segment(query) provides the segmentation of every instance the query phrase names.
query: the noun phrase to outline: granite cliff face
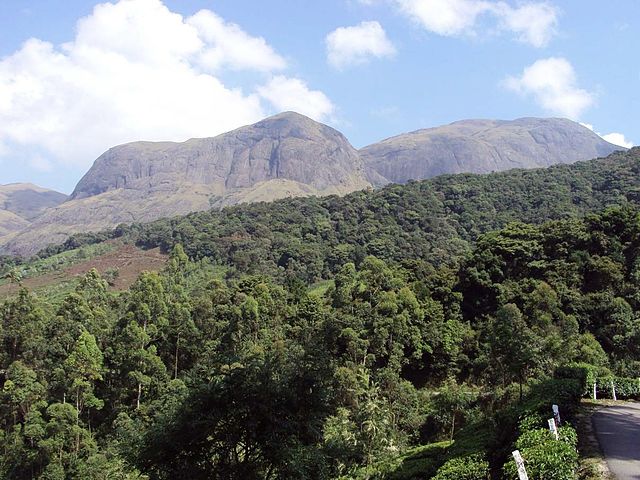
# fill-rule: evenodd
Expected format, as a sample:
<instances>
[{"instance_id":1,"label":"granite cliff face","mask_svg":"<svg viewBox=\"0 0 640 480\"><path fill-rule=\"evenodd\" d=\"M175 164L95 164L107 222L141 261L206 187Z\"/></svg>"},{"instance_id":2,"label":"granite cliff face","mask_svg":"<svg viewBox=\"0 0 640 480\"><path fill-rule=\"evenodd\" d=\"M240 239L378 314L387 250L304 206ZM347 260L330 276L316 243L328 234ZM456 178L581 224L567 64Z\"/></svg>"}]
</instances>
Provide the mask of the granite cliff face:
<instances>
[{"instance_id":1,"label":"granite cliff face","mask_svg":"<svg viewBox=\"0 0 640 480\"><path fill-rule=\"evenodd\" d=\"M97 159L94 165L78 184L71 197L75 200L119 189L154 191L168 191L181 182L208 186L211 191L223 197L234 190L251 188L256 185L274 180L286 180L306 185L321 194L343 193L367 186L359 155L344 136L336 130L293 112L287 112L213 138L193 139L183 143L163 143L137 142L113 148Z\"/></svg>"},{"instance_id":2,"label":"granite cliff face","mask_svg":"<svg viewBox=\"0 0 640 480\"><path fill-rule=\"evenodd\" d=\"M192 139L182 143L162 142L137 142L112 148L96 160L93 166L77 185L68 202L49 210L5 246L5 250L25 255L31 254L48 244L62 241L71 233L104 229L121 223L140 222L243 202L268 201L290 196L344 194L369 187L361 158L345 137L336 130L295 113L287 112L213 138Z\"/></svg>"},{"instance_id":3,"label":"granite cliff face","mask_svg":"<svg viewBox=\"0 0 640 480\"><path fill-rule=\"evenodd\" d=\"M569 163L608 155L614 151L625 149L607 142L590 130L570 120L555 118L523 118L511 121L487 120L463 120L445 126L421 130L396 136L359 150L365 164L370 181L377 186L387 183L398 183L429 178L442 174L459 173L486 173L517 168L536 168L562 163Z\"/></svg>"}]
</instances>

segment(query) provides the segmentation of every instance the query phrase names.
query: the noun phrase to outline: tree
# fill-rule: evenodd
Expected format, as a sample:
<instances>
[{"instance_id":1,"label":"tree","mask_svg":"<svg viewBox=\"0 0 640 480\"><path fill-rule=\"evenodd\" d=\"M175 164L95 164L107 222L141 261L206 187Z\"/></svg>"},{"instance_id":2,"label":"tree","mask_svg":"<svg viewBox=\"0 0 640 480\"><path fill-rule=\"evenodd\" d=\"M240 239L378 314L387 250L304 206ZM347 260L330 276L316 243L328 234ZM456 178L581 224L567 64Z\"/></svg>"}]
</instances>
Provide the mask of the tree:
<instances>
[{"instance_id":1,"label":"tree","mask_svg":"<svg viewBox=\"0 0 640 480\"><path fill-rule=\"evenodd\" d=\"M33 405L37 402L45 398L46 390L45 386L38 380L36 372L29 368L21 361L14 361L5 372L5 381L1 392L2 404L1 411L6 428L25 421Z\"/></svg>"},{"instance_id":2,"label":"tree","mask_svg":"<svg viewBox=\"0 0 640 480\"><path fill-rule=\"evenodd\" d=\"M79 418L85 407L90 408L101 409L105 403L94 395L95 386L96 382L102 380L103 364L103 355L96 343L95 337L85 330L77 340L73 350L66 360L64 364L70 388L74 392L76 409Z\"/></svg>"},{"instance_id":3,"label":"tree","mask_svg":"<svg viewBox=\"0 0 640 480\"><path fill-rule=\"evenodd\" d=\"M151 344L151 336L136 322L131 320L117 336L111 358L115 374L114 383L118 386L117 393L121 400L127 403L132 400L136 409L140 409L144 390L151 391L157 384L166 381L166 368L157 353L156 347Z\"/></svg>"},{"instance_id":4,"label":"tree","mask_svg":"<svg viewBox=\"0 0 640 480\"><path fill-rule=\"evenodd\" d=\"M42 338L45 324L45 313L38 305L34 296L28 290L21 288L16 299L5 302L0 308L0 313L2 320L2 327L1 331L4 357L4 365L8 365L17 360L23 360L33 365L37 364L42 355L44 343Z\"/></svg>"},{"instance_id":5,"label":"tree","mask_svg":"<svg viewBox=\"0 0 640 480\"><path fill-rule=\"evenodd\" d=\"M448 439L453 440L456 431L457 421L465 418L465 413L477 398L477 392L470 387L465 385L459 385L455 380L450 378L443 384L433 398L432 403L436 418L443 424L450 425Z\"/></svg>"},{"instance_id":6,"label":"tree","mask_svg":"<svg viewBox=\"0 0 640 480\"><path fill-rule=\"evenodd\" d=\"M502 379L502 383L506 386L511 381L516 380L520 387L520 394L522 398L522 387L532 369L536 364L540 353L538 349L538 340L524 320L521 312L515 304L507 304L499 309L489 328L490 340L490 350L492 362L496 371Z\"/></svg>"}]
</instances>

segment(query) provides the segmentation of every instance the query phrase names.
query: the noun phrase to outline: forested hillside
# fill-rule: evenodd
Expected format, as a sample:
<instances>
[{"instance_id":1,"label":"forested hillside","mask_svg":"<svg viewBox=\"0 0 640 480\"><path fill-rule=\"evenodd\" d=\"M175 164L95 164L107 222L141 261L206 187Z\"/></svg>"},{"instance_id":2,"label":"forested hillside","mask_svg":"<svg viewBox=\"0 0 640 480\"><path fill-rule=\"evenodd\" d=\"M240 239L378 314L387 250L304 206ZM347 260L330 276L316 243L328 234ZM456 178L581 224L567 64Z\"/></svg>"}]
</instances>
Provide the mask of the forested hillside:
<instances>
[{"instance_id":1,"label":"forested hillside","mask_svg":"<svg viewBox=\"0 0 640 480\"><path fill-rule=\"evenodd\" d=\"M346 262L359 263L368 255L395 262L407 259L421 258L435 265L454 264L465 255L479 234L502 227L512 221L539 223L547 220L568 218L600 210L609 205L636 204L640 198L640 147L624 153L612 154L607 158L534 170L516 170L486 175L450 175L406 185L392 185L377 191L356 192L345 197L301 198L238 206L159 221L144 225L122 226L112 232L73 237L61 248L73 248L81 244L108 238L119 237L149 248L159 246L168 251L179 242L191 258L207 258L230 269L230 273L262 273L282 278L285 271L307 283L331 277ZM47 255L61 250L59 246L42 253Z\"/></svg>"},{"instance_id":2,"label":"forested hillside","mask_svg":"<svg viewBox=\"0 0 640 480\"><path fill-rule=\"evenodd\" d=\"M481 236L472 254L455 270L416 259L395 264L372 257L339 266L334 285L322 294L313 294L297 282L282 285L263 275L219 281L207 262L190 262L179 246L163 274L145 273L124 295L108 294L106 282L91 272L61 304L55 307L25 291L2 306L2 421L0 472L4 478L319 478L416 478L445 469L471 468L484 477L440 476L435 478L484 478L489 470L500 472L505 450L516 435L516 417L504 411L535 392L537 382L552 375L557 367L580 361L624 375L637 372L640 328L637 315L640 299L640 214L635 208L613 208L599 215L535 225L512 223L502 230ZM444 442L418 449L415 476L393 477L400 467L393 460L413 446Z\"/></svg>"},{"instance_id":3,"label":"forested hillside","mask_svg":"<svg viewBox=\"0 0 640 480\"><path fill-rule=\"evenodd\" d=\"M508 454L516 444L528 458L531 477L552 468L560 479L574 479L577 462L574 429L562 426L561 442L552 442L540 415L558 402L567 418L585 386L571 372L637 377L640 355L640 211L636 206L640 149L601 160L537 171L518 171L482 176L452 176L338 198L289 200L236 207L70 240L63 249L112 236L171 251L171 259L162 273L144 273L127 291L115 294L95 271L90 273L58 304L24 290L0 306L0 477L10 479L338 479L513 479ZM8 279L19 284L22 267L12 268L5 264Z\"/></svg>"}]
</instances>

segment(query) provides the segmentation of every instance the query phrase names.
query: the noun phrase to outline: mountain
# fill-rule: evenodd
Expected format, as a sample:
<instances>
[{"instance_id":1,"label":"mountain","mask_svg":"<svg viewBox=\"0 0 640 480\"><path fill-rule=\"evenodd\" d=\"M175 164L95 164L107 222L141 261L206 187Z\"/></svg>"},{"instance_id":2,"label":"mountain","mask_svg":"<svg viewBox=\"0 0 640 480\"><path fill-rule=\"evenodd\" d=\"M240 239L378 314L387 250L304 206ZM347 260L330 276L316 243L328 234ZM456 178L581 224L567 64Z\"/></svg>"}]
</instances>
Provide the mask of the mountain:
<instances>
[{"instance_id":1,"label":"mountain","mask_svg":"<svg viewBox=\"0 0 640 480\"><path fill-rule=\"evenodd\" d=\"M607 142L592 131L570 120L558 118L523 118L511 121L491 120L463 120L444 126L420 130L396 136L366 147L360 150L370 181L378 186L388 183L405 183L410 180L425 179L448 173L487 173L515 168L532 168L563 164L605 156L615 151L625 149Z\"/></svg>"},{"instance_id":2,"label":"mountain","mask_svg":"<svg viewBox=\"0 0 640 480\"><path fill-rule=\"evenodd\" d=\"M27 228L33 220L41 214L48 208L57 206L66 200L67 196L61 193L43 188L27 183L13 183L15 184L0 185L0 238Z\"/></svg>"},{"instance_id":3,"label":"mountain","mask_svg":"<svg viewBox=\"0 0 640 480\"><path fill-rule=\"evenodd\" d=\"M606 155L621 148L608 143L588 129L570 120L527 118L510 121L488 120L464 120L446 126L418 131L397 136L357 151L339 131L293 112L286 112L215 137L191 139L185 142L136 142L114 147L99 157L78 184L68 200L44 211L28 206L13 212L28 223L7 214L1 220L0 252L30 255L49 244L61 242L74 233L98 231L124 223L147 222L162 218L237 204L272 200L289 197L339 195L389 183L404 183L412 179L423 179L446 173L485 173L516 168L530 168L569 163ZM31 205L21 201L12 204Z\"/></svg>"},{"instance_id":4,"label":"mountain","mask_svg":"<svg viewBox=\"0 0 640 480\"><path fill-rule=\"evenodd\" d=\"M49 244L61 241L74 232L101 230L122 223L140 222L238 203L275 200L282 197L341 194L370 187L360 156L343 135L334 129L293 112L287 112L213 138L192 139L182 143L164 142L136 142L112 148L97 159L92 167L80 181L67 202L49 210L5 246L5 251L28 255Z\"/></svg>"},{"instance_id":5,"label":"mountain","mask_svg":"<svg viewBox=\"0 0 640 480\"><path fill-rule=\"evenodd\" d=\"M0 212L2 210L11 212L26 220L32 220L41 214L45 209L59 205L67 199L67 196L61 193L34 185L29 183L12 183L14 184L0 185Z\"/></svg>"}]
</instances>

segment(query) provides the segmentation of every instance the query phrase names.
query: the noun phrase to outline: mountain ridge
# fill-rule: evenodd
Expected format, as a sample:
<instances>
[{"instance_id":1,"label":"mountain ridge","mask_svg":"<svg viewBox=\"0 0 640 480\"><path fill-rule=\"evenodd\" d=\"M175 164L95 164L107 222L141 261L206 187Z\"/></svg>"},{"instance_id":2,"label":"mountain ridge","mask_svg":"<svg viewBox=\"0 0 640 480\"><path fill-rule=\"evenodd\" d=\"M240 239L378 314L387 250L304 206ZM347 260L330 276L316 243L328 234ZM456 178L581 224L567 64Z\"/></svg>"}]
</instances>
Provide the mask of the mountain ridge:
<instances>
[{"instance_id":1,"label":"mountain ridge","mask_svg":"<svg viewBox=\"0 0 640 480\"><path fill-rule=\"evenodd\" d=\"M31 219L25 226L12 222L11 230L0 231L0 251L28 256L49 244L63 241L73 233L103 230L123 223L146 222L161 218L248 202L269 201L285 197L340 195L392 182L403 183L412 179L419 180L446 173L483 173L514 168L532 168L598 157L623 148L608 143L591 131L569 120L526 117L514 120L462 120L446 125L397 135L357 151L340 131L294 112L283 112L251 125L241 127L215 137L194 138L181 142L133 142L112 147L100 156L78 183L69 198Z\"/></svg>"},{"instance_id":2,"label":"mountain ridge","mask_svg":"<svg viewBox=\"0 0 640 480\"><path fill-rule=\"evenodd\" d=\"M460 120L443 126L421 129L391 137L363 148L359 151L365 163L370 181L377 186L387 183L404 183L410 180L419 180L451 173L487 173L515 168L535 168L605 156L617 150L626 149L612 144L585 127L568 119L523 117L513 120L496 120L480 119Z\"/></svg>"},{"instance_id":3,"label":"mountain ridge","mask_svg":"<svg viewBox=\"0 0 640 480\"><path fill-rule=\"evenodd\" d=\"M29 183L11 183L4 185L0 185L0 239L15 235L19 232L29 227L32 221L40 215L47 209L58 205L64 202L68 197L64 194Z\"/></svg>"}]
</instances>

